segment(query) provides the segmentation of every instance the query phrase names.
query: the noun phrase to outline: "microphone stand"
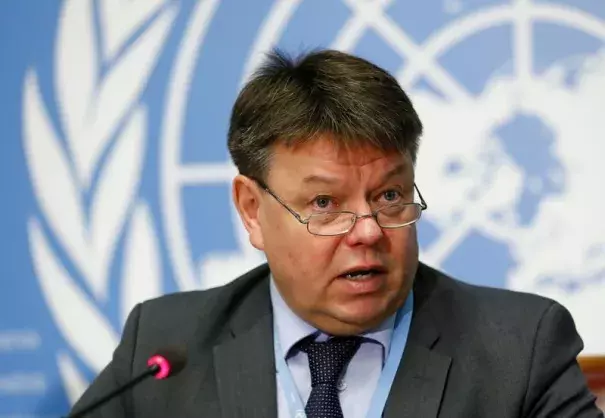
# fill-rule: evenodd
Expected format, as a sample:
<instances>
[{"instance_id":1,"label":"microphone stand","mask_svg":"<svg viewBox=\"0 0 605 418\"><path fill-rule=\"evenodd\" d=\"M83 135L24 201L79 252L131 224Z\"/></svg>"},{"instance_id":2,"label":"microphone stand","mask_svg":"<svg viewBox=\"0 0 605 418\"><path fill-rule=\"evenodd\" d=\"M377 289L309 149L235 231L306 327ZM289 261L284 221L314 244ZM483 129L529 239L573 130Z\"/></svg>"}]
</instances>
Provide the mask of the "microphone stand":
<instances>
[{"instance_id":1,"label":"microphone stand","mask_svg":"<svg viewBox=\"0 0 605 418\"><path fill-rule=\"evenodd\" d=\"M141 381L155 374L160 370L160 366L156 364L153 364L133 379L121 386L108 393L80 411L79 411L62 418L80 418L82 417L104 403L123 392L139 383Z\"/></svg>"}]
</instances>

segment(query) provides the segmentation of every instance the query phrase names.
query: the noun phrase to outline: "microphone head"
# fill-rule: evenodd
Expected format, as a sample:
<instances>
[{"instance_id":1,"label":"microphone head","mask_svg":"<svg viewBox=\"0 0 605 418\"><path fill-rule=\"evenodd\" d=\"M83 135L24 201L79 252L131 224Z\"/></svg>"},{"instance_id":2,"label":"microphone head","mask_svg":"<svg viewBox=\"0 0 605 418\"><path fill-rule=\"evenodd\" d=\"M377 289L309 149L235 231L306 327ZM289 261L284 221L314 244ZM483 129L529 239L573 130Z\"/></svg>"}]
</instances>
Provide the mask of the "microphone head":
<instances>
[{"instance_id":1,"label":"microphone head","mask_svg":"<svg viewBox=\"0 0 605 418\"><path fill-rule=\"evenodd\" d=\"M158 370L154 375L155 378L159 380L168 378L177 374L183 369L187 361L186 350L182 347L173 346L175 347L168 347L160 350L154 355L149 358L147 364L150 367L157 366Z\"/></svg>"}]
</instances>

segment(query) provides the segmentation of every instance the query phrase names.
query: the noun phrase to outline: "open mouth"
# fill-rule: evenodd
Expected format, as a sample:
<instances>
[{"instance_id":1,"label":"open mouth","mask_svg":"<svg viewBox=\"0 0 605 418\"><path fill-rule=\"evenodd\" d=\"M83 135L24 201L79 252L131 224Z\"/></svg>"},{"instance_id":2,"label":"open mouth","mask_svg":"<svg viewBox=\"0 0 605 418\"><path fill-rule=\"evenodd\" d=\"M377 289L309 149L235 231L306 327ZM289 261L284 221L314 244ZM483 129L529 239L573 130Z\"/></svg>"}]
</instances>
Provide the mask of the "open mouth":
<instances>
[{"instance_id":1,"label":"open mouth","mask_svg":"<svg viewBox=\"0 0 605 418\"><path fill-rule=\"evenodd\" d=\"M367 269L353 270L343 274L338 277L344 278L350 280L365 280L370 279L375 276L380 274L384 274L385 270L372 268L373 269Z\"/></svg>"}]
</instances>

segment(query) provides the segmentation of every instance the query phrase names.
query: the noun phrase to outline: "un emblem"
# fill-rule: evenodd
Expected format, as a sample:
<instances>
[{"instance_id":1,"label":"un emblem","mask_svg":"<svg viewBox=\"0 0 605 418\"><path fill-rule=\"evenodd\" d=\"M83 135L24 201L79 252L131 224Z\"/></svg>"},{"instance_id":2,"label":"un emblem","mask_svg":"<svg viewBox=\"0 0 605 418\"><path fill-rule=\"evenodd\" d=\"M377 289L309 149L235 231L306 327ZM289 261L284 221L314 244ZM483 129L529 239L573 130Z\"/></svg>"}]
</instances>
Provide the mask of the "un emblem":
<instances>
[{"instance_id":1,"label":"un emblem","mask_svg":"<svg viewBox=\"0 0 605 418\"><path fill-rule=\"evenodd\" d=\"M601 161L605 146L599 139L599 124L605 104L605 10L581 10L569 3L434 0L415 4L385 0L269 1L244 2L208 0L175 3L152 0L125 5L111 0L89 1L65 0L56 38L54 82L56 97L46 102L41 94L39 69L29 69L24 87L24 146L38 209L29 219L28 234L34 267L44 298L67 346L56 353L58 371L71 401L77 399L89 381L109 360L125 317L135 303L171 290L188 290L221 285L265 259L250 246L230 201L230 182L235 172L226 152L226 134L230 108L241 86L267 50L275 46L295 51L308 47L329 47L362 55L391 71L411 95L426 128L418 160L417 180L430 206L419 226L423 260L470 282L536 292L558 299L572 311L588 351L605 351L605 339L592 311L605 297L605 200L598 191L605 168Z\"/></svg>"}]
</instances>

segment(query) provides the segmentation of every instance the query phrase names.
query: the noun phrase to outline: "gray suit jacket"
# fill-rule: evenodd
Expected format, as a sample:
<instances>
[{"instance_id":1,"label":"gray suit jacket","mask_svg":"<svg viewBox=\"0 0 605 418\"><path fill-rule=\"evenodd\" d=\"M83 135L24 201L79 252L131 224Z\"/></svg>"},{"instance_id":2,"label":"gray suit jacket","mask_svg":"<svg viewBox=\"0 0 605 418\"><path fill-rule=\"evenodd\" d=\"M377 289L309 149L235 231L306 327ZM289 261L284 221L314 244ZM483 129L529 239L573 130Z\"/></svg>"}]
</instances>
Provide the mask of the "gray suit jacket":
<instances>
[{"instance_id":1,"label":"gray suit jacket","mask_svg":"<svg viewBox=\"0 0 605 418\"><path fill-rule=\"evenodd\" d=\"M570 314L559 304L539 296L467 285L421 264L416 278L414 315L405 352L388 399L384 417L402 417L604 417L595 406L595 399L588 389L575 358L583 346ZM122 339L109 365L103 370L72 410L78 410L143 370L147 359L159 348L173 344L186 344L189 350L187 367L179 374L164 381L149 379L97 410L92 417L184 417L234 418L239 417L276 418L277 404L268 265L263 265L221 288L168 295L138 305L127 320Z\"/></svg>"}]
</instances>

